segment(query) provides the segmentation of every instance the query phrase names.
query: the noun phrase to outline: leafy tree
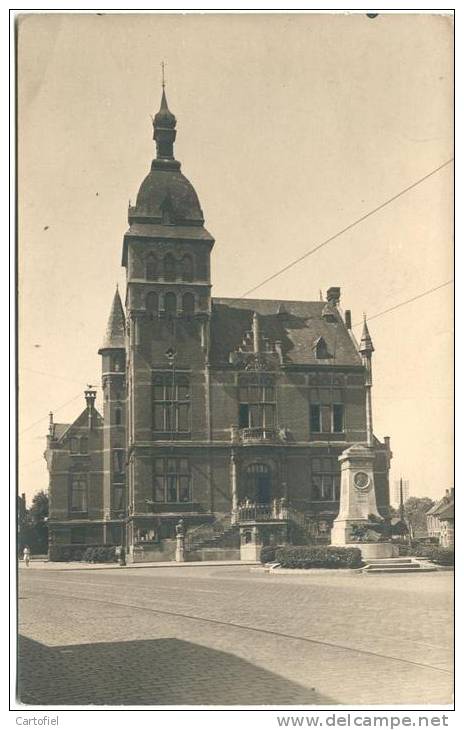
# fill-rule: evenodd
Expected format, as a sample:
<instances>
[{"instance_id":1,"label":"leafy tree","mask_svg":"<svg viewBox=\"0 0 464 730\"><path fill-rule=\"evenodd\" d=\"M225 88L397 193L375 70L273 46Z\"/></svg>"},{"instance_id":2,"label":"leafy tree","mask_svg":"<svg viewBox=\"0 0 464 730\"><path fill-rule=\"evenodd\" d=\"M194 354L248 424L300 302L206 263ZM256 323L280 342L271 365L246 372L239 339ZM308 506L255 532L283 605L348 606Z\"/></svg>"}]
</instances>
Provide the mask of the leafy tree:
<instances>
[{"instance_id":1,"label":"leafy tree","mask_svg":"<svg viewBox=\"0 0 464 730\"><path fill-rule=\"evenodd\" d=\"M29 512L31 520L34 525L40 525L47 521L49 510L49 501L47 493L43 490L41 490L34 495Z\"/></svg>"},{"instance_id":2,"label":"leafy tree","mask_svg":"<svg viewBox=\"0 0 464 730\"><path fill-rule=\"evenodd\" d=\"M413 537L418 531L426 531L427 526L426 519L426 514L435 503L435 502L428 497L409 497L404 504L404 512L406 521L409 523Z\"/></svg>"},{"instance_id":3,"label":"leafy tree","mask_svg":"<svg viewBox=\"0 0 464 730\"><path fill-rule=\"evenodd\" d=\"M30 548L32 553L39 554L46 553L48 549L48 515L49 507L48 494L43 490L41 490L34 495L30 508L26 512L26 518L20 526L20 551L27 544Z\"/></svg>"}]
</instances>

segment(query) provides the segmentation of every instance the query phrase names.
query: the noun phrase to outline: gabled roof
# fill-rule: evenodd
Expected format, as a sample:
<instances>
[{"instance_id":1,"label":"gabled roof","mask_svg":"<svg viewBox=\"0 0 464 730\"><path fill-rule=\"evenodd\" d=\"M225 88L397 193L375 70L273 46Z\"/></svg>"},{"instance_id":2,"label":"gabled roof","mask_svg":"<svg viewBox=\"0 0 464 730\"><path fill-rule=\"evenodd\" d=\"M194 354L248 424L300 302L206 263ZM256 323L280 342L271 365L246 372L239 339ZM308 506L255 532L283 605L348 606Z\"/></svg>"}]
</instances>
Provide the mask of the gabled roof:
<instances>
[{"instance_id":1,"label":"gabled roof","mask_svg":"<svg viewBox=\"0 0 464 730\"><path fill-rule=\"evenodd\" d=\"M55 423L53 424L54 428L54 437L55 439L60 440L69 428L71 424Z\"/></svg>"},{"instance_id":2,"label":"gabled roof","mask_svg":"<svg viewBox=\"0 0 464 730\"><path fill-rule=\"evenodd\" d=\"M443 512L451 505L453 506L453 516L454 514L454 497L450 495L447 495L441 499L427 511L426 515L435 515L439 518Z\"/></svg>"},{"instance_id":3,"label":"gabled roof","mask_svg":"<svg viewBox=\"0 0 464 730\"><path fill-rule=\"evenodd\" d=\"M442 510L439 512L438 516L439 520L454 520L454 499L453 501L444 506Z\"/></svg>"},{"instance_id":4,"label":"gabled roof","mask_svg":"<svg viewBox=\"0 0 464 730\"><path fill-rule=\"evenodd\" d=\"M257 312L260 316L261 338L267 338L272 342L280 341L285 364L305 365L320 364L327 364L327 360L317 360L314 344L321 336L324 340L331 355L330 364L344 366L362 366L362 360L337 308L334 307L334 322L327 321L323 316L328 304L323 301L309 302L305 301L270 300L212 298L211 341L211 363L216 364L229 363L229 354L240 347L248 331L252 330L253 313Z\"/></svg>"},{"instance_id":5,"label":"gabled roof","mask_svg":"<svg viewBox=\"0 0 464 730\"><path fill-rule=\"evenodd\" d=\"M65 437L69 436L73 429L74 428L80 428L88 426L88 410L86 407L72 423L68 424L54 424L55 428L55 439L59 441L63 441ZM95 424L98 427L103 425L103 419L100 413L94 408Z\"/></svg>"}]
</instances>

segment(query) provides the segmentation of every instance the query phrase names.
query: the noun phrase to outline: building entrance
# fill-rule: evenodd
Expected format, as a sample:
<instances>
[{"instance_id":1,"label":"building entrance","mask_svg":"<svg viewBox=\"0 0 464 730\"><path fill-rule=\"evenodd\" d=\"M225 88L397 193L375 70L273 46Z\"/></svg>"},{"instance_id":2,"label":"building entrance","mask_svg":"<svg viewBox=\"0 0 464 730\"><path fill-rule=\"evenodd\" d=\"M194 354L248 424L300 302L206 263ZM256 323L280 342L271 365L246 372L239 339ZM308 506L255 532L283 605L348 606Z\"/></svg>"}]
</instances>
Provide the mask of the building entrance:
<instances>
[{"instance_id":1,"label":"building entrance","mask_svg":"<svg viewBox=\"0 0 464 730\"><path fill-rule=\"evenodd\" d=\"M246 496L258 504L270 504L272 495L272 472L270 467L266 464L259 463L255 463L248 466L246 474L247 493Z\"/></svg>"}]
</instances>

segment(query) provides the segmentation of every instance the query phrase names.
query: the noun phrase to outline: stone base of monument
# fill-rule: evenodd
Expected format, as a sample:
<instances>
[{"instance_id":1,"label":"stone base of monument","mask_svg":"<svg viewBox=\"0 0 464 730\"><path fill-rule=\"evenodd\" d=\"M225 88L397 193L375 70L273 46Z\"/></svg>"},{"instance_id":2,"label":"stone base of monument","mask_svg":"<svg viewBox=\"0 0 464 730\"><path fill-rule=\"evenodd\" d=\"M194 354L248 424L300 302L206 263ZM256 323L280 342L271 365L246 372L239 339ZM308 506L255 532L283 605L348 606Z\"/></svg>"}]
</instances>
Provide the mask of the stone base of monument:
<instances>
[{"instance_id":1,"label":"stone base of monument","mask_svg":"<svg viewBox=\"0 0 464 730\"><path fill-rule=\"evenodd\" d=\"M399 547L389 542L364 543L360 542L354 542L352 543L346 543L343 547L352 548L359 548L361 552L363 560L374 559L391 558L399 556Z\"/></svg>"}]
</instances>

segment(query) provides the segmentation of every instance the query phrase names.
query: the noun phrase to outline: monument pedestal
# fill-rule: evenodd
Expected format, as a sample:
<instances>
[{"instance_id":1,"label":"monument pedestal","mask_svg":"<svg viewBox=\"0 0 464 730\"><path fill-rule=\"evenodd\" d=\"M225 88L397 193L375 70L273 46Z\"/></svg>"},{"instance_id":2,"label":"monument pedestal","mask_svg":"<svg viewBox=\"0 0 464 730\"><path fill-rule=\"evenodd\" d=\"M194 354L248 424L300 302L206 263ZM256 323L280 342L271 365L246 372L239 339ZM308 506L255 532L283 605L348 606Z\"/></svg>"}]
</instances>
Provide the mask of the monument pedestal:
<instances>
[{"instance_id":1,"label":"monument pedestal","mask_svg":"<svg viewBox=\"0 0 464 730\"><path fill-rule=\"evenodd\" d=\"M356 547L360 549L364 558L383 558L393 557L395 553L395 548L390 542L368 542L356 541L352 528L361 527L369 523L369 516L372 515L381 520L377 508L375 492L373 466L375 455L371 447L361 444L355 444L343 452L339 458L341 465L341 486L339 514L334 522L331 534L331 544L335 546Z\"/></svg>"},{"instance_id":2,"label":"monument pedestal","mask_svg":"<svg viewBox=\"0 0 464 730\"><path fill-rule=\"evenodd\" d=\"M379 559L397 557L399 556L399 547L389 542L366 543L358 542L351 543L346 543L343 547L354 547L360 549L363 560L374 559Z\"/></svg>"}]
</instances>

